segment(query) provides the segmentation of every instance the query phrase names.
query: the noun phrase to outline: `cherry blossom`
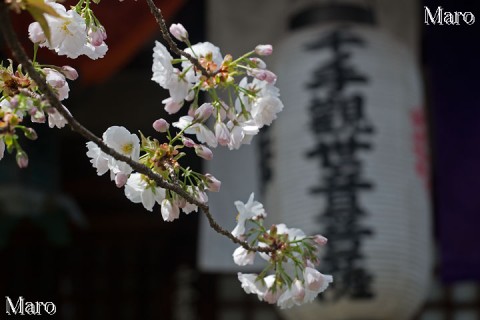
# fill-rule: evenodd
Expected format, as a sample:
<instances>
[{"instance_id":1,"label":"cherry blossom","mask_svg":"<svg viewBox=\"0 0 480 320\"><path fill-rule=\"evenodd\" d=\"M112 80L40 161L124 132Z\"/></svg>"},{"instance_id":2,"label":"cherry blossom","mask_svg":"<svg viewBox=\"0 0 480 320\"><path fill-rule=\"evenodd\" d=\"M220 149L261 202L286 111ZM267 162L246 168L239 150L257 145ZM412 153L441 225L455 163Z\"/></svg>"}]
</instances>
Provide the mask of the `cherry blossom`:
<instances>
[{"instance_id":1,"label":"cherry blossom","mask_svg":"<svg viewBox=\"0 0 480 320\"><path fill-rule=\"evenodd\" d=\"M238 237L245 234L245 224L247 220L258 217L262 217L266 216L266 214L262 204L258 201L254 201L254 193L251 194L246 204L240 201L235 201L235 205L238 211L237 221L237 225L231 233L236 237Z\"/></svg>"},{"instance_id":2,"label":"cherry blossom","mask_svg":"<svg viewBox=\"0 0 480 320\"><path fill-rule=\"evenodd\" d=\"M173 73L173 67L171 62L173 58L172 57L169 52L164 45L157 41L156 40L153 55L153 62L152 69L153 73L152 80L156 82L165 89L167 89L170 87L168 85Z\"/></svg>"},{"instance_id":3,"label":"cherry blossom","mask_svg":"<svg viewBox=\"0 0 480 320\"><path fill-rule=\"evenodd\" d=\"M137 173L132 173L128 179L125 186L125 196L131 201L135 203L142 203L145 209L152 212L155 203L161 204L165 197L165 189L158 187L151 181L146 177L141 174Z\"/></svg>"},{"instance_id":4,"label":"cherry blossom","mask_svg":"<svg viewBox=\"0 0 480 320\"><path fill-rule=\"evenodd\" d=\"M46 78L47 83L53 87L56 92L59 99L59 100L63 100L67 98L70 90L64 74L56 70L49 68L44 68L43 71L45 72Z\"/></svg>"},{"instance_id":5,"label":"cherry blossom","mask_svg":"<svg viewBox=\"0 0 480 320\"><path fill-rule=\"evenodd\" d=\"M254 263L255 253L256 252L253 252L249 251L242 247L238 247L233 253L233 258L235 263L240 266L244 266L250 264L250 265Z\"/></svg>"},{"instance_id":6,"label":"cherry blossom","mask_svg":"<svg viewBox=\"0 0 480 320\"><path fill-rule=\"evenodd\" d=\"M176 203L169 199L164 199L161 203L161 210L162 216L164 220L169 222L179 218L180 211L178 206Z\"/></svg>"},{"instance_id":7,"label":"cherry blossom","mask_svg":"<svg viewBox=\"0 0 480 320\"><path fill-rule=\"evenodd\" d=\"M60 55L65 55L70 58L77 58L82 52L82 50L87 41L86 24L84 19L74 10L66 10L64 6L58 3L52 2L47 2L57 13L60 17L54 17L46 14L46 19L50 29L51 35L50 41L47 40L39 45L41 46L45 46L56 51Z\"/></svg>"},{"instance_id":8,"label":"cherry blossom","mask_svg":"<svg viewBox=\"0 0 480 320\"><path fill-rule=\"evenodd\" d=\"M91 141L87 142L87 156L99 176L108 172L118 188L124 188L124 195L134 203L141 203L148 212L158 203L163 220L170 222L180 218L180 209L186 214L202 209L209 219L213 219L209 212L207 191L218 192L222 183L210 174L202 174L182 165L182 158L190 153L206 160L213 159L212 149L220 145L237 150L242 144L249 144L262 127L271 125L284 107L276 83L277 77L258 56L269 56L273 50L271 45L260 45L236 59L230 53L223 56L219 48L210 42L201 42L190 46L187 30L180 24L172 24L169 30L173 37L181 42L184 52L169 36L164 24L160 23L162 34L176 57L161 43L156 41L153 49L152 80L168 91L169 97L161 101L168 114L176 114L185 104L189 114L181 117L171 126L163 117L154 121L155 137L137 136L122 126L112 126L103 133L101 140L79 124L59 101L67 99L70 89L67 80L78 79L78 72L70 66L47 66L36 60L38 47L46 47L61 55L73 58L83 55L96 59L103 57L108 51L106 30L94 15L89 1L81 1L69 10L52 0L46 2L59 16L44 14L50 35L47 40L45 25L34 22L28 27L28 37L35 45L33 63L26 58L19 63L30 67L26 73L20 65L14 70L12 61L6 68L0 63L0 108L2 132L0 136L0 160L6 151L16 150L17 165L21 168L28 166L28 154L21 148L17 133L22 132L25 138L37 139L36 131L24 124L24 118L29 115L32 122L45 122L47 116L49 127L63 128L69 121L72 128ZM284 224L275 224L268 228L263 225L266 213L262 203L255 201L253 192L246 203L235 201L237 223L231 233L212 223L214 229L240 245L232 254L234 262L241 266L253 264L257 252L265 261L257 261L266 265L262 273L238 274L238 278L245 293L256 294L259 300L286 308L312 301L333 282L332 276L323 274L316 269L320 247L326 245L327 239L320 235L308 236L300 229L288 227ZM209 102L202 103L203 94L209 97ZM37 73L43 74L45 79L33 77ZM151 10L155 14L161 15L161 11ZM195 135L195 141L185 135ZM148 0L151 9L155 6Z\"/></svg>"}]
</instances>

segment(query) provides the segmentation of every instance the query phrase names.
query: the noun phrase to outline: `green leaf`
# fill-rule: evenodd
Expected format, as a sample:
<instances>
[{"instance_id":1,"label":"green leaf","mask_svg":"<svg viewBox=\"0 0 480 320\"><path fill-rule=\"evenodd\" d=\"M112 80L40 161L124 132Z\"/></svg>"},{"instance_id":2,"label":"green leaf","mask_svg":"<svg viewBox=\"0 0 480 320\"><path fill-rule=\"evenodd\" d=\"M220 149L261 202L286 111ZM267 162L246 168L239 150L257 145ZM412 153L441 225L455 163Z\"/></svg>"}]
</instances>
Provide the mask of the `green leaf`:
<instances>
[{"instance_id":1,"label":"green leaf","mask_svg":"<svg viewBox=\"0 0 480 320\"><path fill-rule=\"evenodd\" d=\"M25 0L27 7L28 10L33 9L43 14L44 13L48 14L55 17L60 17L60 15L49 5L44 1L46 0Z\"/></svg>"}]
</instances>

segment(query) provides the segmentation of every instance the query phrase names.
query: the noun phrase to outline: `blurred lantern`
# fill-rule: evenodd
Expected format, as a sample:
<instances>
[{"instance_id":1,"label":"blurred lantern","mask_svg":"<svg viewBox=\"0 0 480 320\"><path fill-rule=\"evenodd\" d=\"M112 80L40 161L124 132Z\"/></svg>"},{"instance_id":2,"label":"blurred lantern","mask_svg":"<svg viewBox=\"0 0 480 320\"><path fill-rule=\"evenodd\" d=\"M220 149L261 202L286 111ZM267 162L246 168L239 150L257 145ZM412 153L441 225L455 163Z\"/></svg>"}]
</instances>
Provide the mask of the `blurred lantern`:
<instances>
[{"instance_id":1,"label":"blurred lantern","mask_svg":"<svg viewBox=\"0 0 480 320\"><path fill-rule=\"evenodd\" d=\"M330 240L322 253L321 272L334 275L334 284L317 302L285 311L285 317L293 319L380 319L409 319L423 302L429 284L432 262L430 208L427 180L422 85L415 59L412 53L375 25L373 12L369 7L335 4L327 6L311 6L304 8L292 18L291 32L276 48L276 72L280 75L278 83L286 107L263 140L269 162L264 171L266 200L269 213L277 215L274 220L284 222L291 227L300 227L308 234L322 233Z\"/></svg>"}]
</instances>

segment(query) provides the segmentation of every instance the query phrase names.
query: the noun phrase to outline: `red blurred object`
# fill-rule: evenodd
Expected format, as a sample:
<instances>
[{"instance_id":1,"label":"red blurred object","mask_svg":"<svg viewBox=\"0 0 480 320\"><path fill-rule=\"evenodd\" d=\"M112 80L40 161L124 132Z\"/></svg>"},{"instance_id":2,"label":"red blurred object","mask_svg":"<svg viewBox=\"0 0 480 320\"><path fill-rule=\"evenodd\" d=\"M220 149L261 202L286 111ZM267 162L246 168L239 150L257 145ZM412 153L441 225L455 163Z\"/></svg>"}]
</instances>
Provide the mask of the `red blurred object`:
<instances>
[{"instance_id":1,"label":"red blurred object","mask_svg":"<svg viewBox=\"0 0 480 320\"><path fill-rule=\"evenodd\" d=\"M92 60L84 56L75 59L71 59L57 55L53 52L44 48L38 49L37 60L43 64L51 64L59 66L70 65L77 69L80 75L79 80L85 85L94 85L105 81L124 65L141 49L145 42L151 39L155 34L159 32L159 28L146 3L141 1L134 1L130 0L121 2L117 0L104 0L93 8L95 14L107 31L107 43L109 50L103 59ZM33 47L28 37L28 24L33 21L27 11L19 15L12 13L13 22L18 35L28 54ZM177 13L184 3L184 0L157 0L156 5L160 8L166 20L168 20ZM67 9L69 5L74 5L78 2L69 0L64 3Z\"/></svg>"}]
</instances>

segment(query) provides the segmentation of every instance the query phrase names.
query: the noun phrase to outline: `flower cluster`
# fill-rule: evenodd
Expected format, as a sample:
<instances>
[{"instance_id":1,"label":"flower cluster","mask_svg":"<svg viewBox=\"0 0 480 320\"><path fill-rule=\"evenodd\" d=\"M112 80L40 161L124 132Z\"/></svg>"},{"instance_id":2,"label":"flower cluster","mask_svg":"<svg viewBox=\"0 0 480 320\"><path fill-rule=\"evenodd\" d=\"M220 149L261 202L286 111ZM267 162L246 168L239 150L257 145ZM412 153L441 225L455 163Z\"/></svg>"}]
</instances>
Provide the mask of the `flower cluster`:
<instances>
[{"instance_id":1,"label":"flower cluster","mask_svg":"<svg viewBox=\"0 0 480 320\"><path fill-rule=\"evenodd\" d=\"M258 57L272 54L272 45L259 45L253 51L249 52L234 60L230 54L223 56L219 48L208 42L199 43L191 45L188 39L188 33L181 24L173 24L169 30L175 38L188 46L184 52L198 61L202 69L184 57L174 59L163 44L156 42L153 55L153 80L169 91L170 97L164 100L165 110L170 114L177 113L189 101L188 115L181 118L172 125L179 128L186 134L194 134L199 142L210 147L226 146L230 149L237 149L243 144L248 144L264 125L270 125L278 113L284 108L279 96L279 90L275 87L276 75L267 69L265 62ZM206 93L210 99L210 103L199 105L198 100L200 92ZM208 121L211 117L215 118L210 128Z\"/></svg>"},{"instance_id":2,"label":"flower cluster","mask_svg":"<svg viewBox=\"0 0 480 320\"><path fill-rule=\"evenodd\" d=\"M60 101L68 98L70 89L67 80L74 80L78 78L77 70L69 66L60 67L49 65L42 65L35 60L38 47L46 47L54 51L58 54L72 58L76 58L80 55L86 55L92 59L96 59L104 56L108 49L104 41L107 33L90 8L90 0L80 0L76 6L68 11L63 5L52 0L45 0L45 2L28 3L18 2L9 2L12 9L17 10L27 9L32 12L33 8L41 11L35 11L38 21L31 23L28 28L29 39L35 44L34 51L33 65L38 73L43 75L47 83ZM8 66L4 67L2 62L0 66L0 157L2 160L5 149L10 153L16 150L17 163L22 169L28 165L28 157L25 151L21 147L17 133L18 130L23 131L24 136L30 139L36 139L37 135L34 129L26 126L24 119L28 117L32 123L44 123L48 120L49 127L63 128L67 122L59 111L51 106L49 101L39 89L36 83L23 71L20 65L15 71L11 61ZM62 106L64 112L69 113L68 109Z\"/></svg>"},{"instance_id":3,"label":"flower cluster","mask_svg":"<svg viewBox=\"0 0 480 320\"><path fill-rule=\"evenodd\" d=\"M67 11L63 5L51 0L46 0L46 2L54 11L56 15L45 14L45 18L48 25L50 37L47 37L47 34L39 22L34 22L30 24L28 30L30 40L41 47L46 47L54 51L59 55L65 55L70 58L76 58L81 55L85 55L92 59L102 58L107 53L108 47L105 42L107 37L105 29L100 23L90 8L90 0L81 0L76 6Z\"/></svg>"},{"instance_id":4,"label":"flower cluster","mask_svg":"<svg viewBox=\"0 0 480 320\"><path fill-rule=\"evenodd\" d=\"M70 119L72 128L92 141L87 142L87 156L100 177L108 172L118 188L123 188L126 198L135 203L140 203L150 212L158 203L164 221L172 221L179 218L181 209L186 215L202 207L210 220L207 191L216 192L220 190L221 182L210 174L202 174L182 165L180 161L189 149L202 159L209 160L214 156L211 149L222 145L234 150L249 143L262 127L270 125L283 108L276 82L276 76L260 57L272 54L272 45L260 45L235 60L230 54L223 55L218 47L208 42L191 45L187 30L180 24L172 24L169 31L175 39L185 45L183 52L176 46L161 22L162 34L180 56L174 58L163 44L156 42L153 52L152 79L169 92L169 97L163 101L165 110L172 115L185 108L187 113L171 125L163 118L155 120L152 125L159 134L161 140L134 134L120 126L109 127L102 135L102 143L75 120L66 108L57 102L68 98L70 89L67 80L75 80L78 76L76 70L69 66L60 67L40 64L35 60L38 47L45 47L70 58L86 55L92 59L102 58L107 51L106 32L90 8L91 0L79 0L77 5L68 10L54 0L4 0L14 11L29 10L37 21L29 25L29 39L34 43L33 63L25 57L22 61L31 74L42 74L51 92L41 92L39 86L45 89L45 85L35 83L19 64L15 70L11 61L8 66L0 65L0 160L6 151L10 153L16 150L17 165L22 168L28 166L28 156L20 145L18 131L31 140L37 139L36 131L25 123L25 118L34 123L48 123L50 127L62 128ZM238 213L236 226L231 233L212 223L215 230L242 245L233 252L235 264L242 266L253 263L257 253L268 265L258 274L237 274L242 286L246 292L256 294L260 300L286 308L311 301L333 281L331 275L324 275L315 269L320 248L328 241L320 235L308 236L300 230L279 224L266 228L262 225L267 214L262 204L254 200L253 193L247 202L235 201ZM200 94L206 95L209 102L200 103ZM154 3L148 0L153 13ZM186 135L195 135L195 140Z\"/></svg>"},{"instance_id":5,"label":"flower cluster","mask_svg":"<svg viewBox=\"0 0 480 320\"><path fill-rule=\"evenodd\" d=\"M238 273L238 278L246 293L256 294L260 300L273 304L277 304L280 308L288 308L310 302L320 293L324 291L333 280L332 276L322 274L313 267L318 263L317 255L321 246L326 245L327 239L321 235L307 236L300 229L288 228L283 224L274 225L268 230L262 225L266 214L262 204L254 200L254 196L252 193L247 203L236 201L235 205L238 211L237 224L232 233L236 237L247 240L251 246L255 245L261 248L268 248L272 250L267 253L259 253L260 257L267 261L268 265L259 275L254 273L248 274ZM256 254L240 246L233 253L234 262L238 265L243 266L254 263ZM246 223L253 224L247 231Z\"/></svg>"},{"instance_id":6,"label":"flower cluster","mask_svg":"<svg viewBox=\"0 0 480 320\"><path fill-rule=\"evenodd\" d=\"M134 161L144 164L151 170L169 182L176 183L201 203L206 203L208 199L206 191L218 192L222 183L210 174L204 175L182 167L177 161L186 154L178 151L186 146L178 136L174 137L168 136L170 143L161 143L155 139L147 138L141 135L141 141L136 134L131 134L125 127L114 126L107 129L102 136L103 142L110 148ZM134 203L141 203L147 211L152 211L155 204L160 204L162 216L165 221L172 221L179 218L180 208L187 214L198 209L197 205L190 203L176 193L157 186L156 182L141 173L135 172L127 163L117 160L104 152L93 142L87 142L87 155L91 160L92 165L97 169L97 175L103 175L110 170L110 177L119 188L124 187L125 196ZM162 118L154 123L154 127L162 126L166 122Z\"/></svg>"},{"instance_id":7,"label":"flower cluster","mask_svg":"<svg viewBox=\"0 0 480 320\"><path fill-rule=\"evenodd\" d=\"M25 119L29 118L31 123L44 123L48 120L49 127L54 127L63 128L67 122L64 117L55 109L51 107L47 99L42 95L34 81L26 74L23 71L21 65L14 69L12 62L6 67L0 64L0 157L2 160L5 148L10 153L16 150L16 157L18 166L24 169L28 164L28 157L26 153L22 148L19 141L18 131L22 131L26 138L33 140L37 139L37 135L34 129L25 125ZM67 66L60 67L36 65L36 69L45 76L46 81L57 95L58 99L62 100L68 97L69 91L69 87L66 79L74 80L79 76L73 67Z\"/></svg>"}]
</instances>

